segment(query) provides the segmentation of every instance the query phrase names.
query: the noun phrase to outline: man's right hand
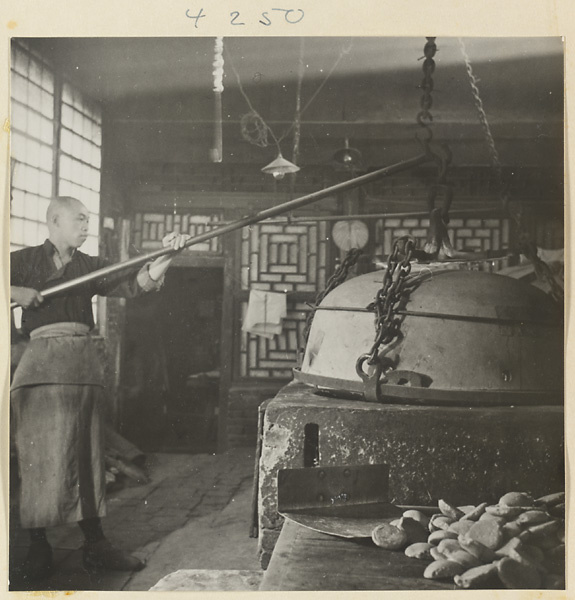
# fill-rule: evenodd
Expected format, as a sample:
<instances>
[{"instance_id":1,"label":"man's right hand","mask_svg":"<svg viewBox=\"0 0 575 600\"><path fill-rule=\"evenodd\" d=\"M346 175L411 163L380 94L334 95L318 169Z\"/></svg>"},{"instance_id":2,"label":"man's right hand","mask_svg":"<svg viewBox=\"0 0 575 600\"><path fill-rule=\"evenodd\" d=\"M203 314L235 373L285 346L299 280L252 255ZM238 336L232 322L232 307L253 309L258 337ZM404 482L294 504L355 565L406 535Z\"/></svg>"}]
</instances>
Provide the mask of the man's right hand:
<instances>
[{"instance_id":1,"label":"man's right hand","mask_svg":"<svg viewBox=\"0 0 575 600\"><path fill-rule=\"evenodd\" d=\"M36 289L16 286L11 286L10 291L11 300L16 302L24 309L36 307L40 305L44 301L44 297Z\"/></svg>"}]
</instances>

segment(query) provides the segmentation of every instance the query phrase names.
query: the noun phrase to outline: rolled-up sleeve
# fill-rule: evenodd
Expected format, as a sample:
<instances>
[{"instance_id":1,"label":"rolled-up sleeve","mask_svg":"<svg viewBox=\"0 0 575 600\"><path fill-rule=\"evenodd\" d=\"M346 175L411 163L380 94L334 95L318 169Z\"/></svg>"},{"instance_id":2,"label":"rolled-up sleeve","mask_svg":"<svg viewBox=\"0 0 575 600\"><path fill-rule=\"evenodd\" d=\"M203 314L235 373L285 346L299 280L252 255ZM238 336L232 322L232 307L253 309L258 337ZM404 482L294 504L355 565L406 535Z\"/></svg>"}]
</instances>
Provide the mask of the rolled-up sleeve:
<instances>
[{"instance_id":1,"label":"rolled-up sleeve","mask_svg":"<svg viewBox=\"0 0 575 600\"><path fill-rule=\"evenodd\" d=\"M149 267L151 263L147 263L138 271L132 270L127 272L122 272L105 277L95 282L94 293L104 296L111 296L129 298L136 297L142 293L159 290L162 286L164 282L164 275L158 280L154 280L149 273ZM96 258L97 264L96 268L100 269L110 264L106 261Z\"/></svg>"},{"instance_id":2,"label":"rolled-up sleeve","mask_svg":"<svg viewBox=\"0 0 575 600\"><path fill-rule=\"evenodd\" d=\"M138 273L136 279L139 287L145 292L155 291L159 290L163 286L165 275L162 275L159 280L155 280L150 276L149 269L151 263L146 263Z\"/></svg>"}]
</instances>

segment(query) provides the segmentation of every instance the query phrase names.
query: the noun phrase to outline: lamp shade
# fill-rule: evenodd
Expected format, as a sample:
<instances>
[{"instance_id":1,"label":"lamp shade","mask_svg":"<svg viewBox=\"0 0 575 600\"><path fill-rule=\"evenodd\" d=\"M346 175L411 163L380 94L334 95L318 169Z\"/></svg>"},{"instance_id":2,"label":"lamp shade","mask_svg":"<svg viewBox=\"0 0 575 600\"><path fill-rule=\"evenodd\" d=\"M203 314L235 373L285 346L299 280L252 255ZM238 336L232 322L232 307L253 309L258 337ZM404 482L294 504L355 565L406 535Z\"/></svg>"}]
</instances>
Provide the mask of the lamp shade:
<instances>
[{"instance_id":1,"label":"lamp shade","mask_svg":"<svg viewBox=\"0 0 575 600\"><path fill-rule=\"evenodd\" d=\"M284 158L280 152L276 159L260 170L265 173L273 175L277 179L282 179L286 173L294 173L300 170L298 166L292 163Z\"/></svg>"}]
</instances>

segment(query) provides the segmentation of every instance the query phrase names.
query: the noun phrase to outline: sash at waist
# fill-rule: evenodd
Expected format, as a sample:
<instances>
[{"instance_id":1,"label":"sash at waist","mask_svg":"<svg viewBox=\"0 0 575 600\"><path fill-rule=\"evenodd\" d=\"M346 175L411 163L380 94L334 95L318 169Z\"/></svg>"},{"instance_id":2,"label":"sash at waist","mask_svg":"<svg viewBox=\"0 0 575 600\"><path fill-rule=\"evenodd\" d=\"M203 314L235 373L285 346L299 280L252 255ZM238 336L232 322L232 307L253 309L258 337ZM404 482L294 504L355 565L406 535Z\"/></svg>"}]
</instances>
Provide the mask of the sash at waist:
<instances>
[{"instance_id":1,"label":"sash at waist","mask_svg":"<svg viewBox=\"0 0 575 600\"><path fill-rule=\"evenodd\" d=\"M89 333L89 326L83 323L71 322L58 322L51 324L42 326L37 328L30 333L30 339L33 340L42 338L72 336L87 336Z\"/></svg>"},{"instance_id":2,"label":"sash at waist","mask_svg":"<svg viewBox=\"0 0 575 600\"><path fill-rule=\"evenodd\" d=\"M57 384L104 385L104 375L101 361L93 341L89 334L89 327L80 323L56 323L38 328L31 333L31 339L15 371L11 389L32 385Z\"/></svg>"}]
</instances>

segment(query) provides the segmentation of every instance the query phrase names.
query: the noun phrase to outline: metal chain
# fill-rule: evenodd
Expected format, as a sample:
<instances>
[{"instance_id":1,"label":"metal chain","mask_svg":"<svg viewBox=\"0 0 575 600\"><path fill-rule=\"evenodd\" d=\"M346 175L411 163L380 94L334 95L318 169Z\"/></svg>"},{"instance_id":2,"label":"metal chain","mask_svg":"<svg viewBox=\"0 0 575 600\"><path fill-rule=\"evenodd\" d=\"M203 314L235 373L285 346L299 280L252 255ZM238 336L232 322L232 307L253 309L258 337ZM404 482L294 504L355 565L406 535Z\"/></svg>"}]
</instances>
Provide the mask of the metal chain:
<instances>
[{"instance_id":1,"label":"metal chain","mask_svg":"<svg viewBox=\"0 0 575 600\"><path fill-rule=\"evenodd\" d=\"M477 85L478 81L474 75L471 63L462 38L458 38L462 54L464 59L473 97L478 114L479 120L485 135L492 163L496 173L499 185L502 186L502 168L500 159L483 105Z\"/></svg>"},{"instance_id":2,"label":"metal chain","mask_svg":"<svg viewBox=\"0 0 575 600\"><path fill-rule=\"evenodd\" d=\"M355 367L358 372L363 372L363 363L367 361L368 365L373 365L377 363L380 346L391 343L398 335L401 320L397 318L397 309L403 297L406 278L411 271L411 260L415 245L415 240L407 235L395 241L393 250L388 259L388 265L384 275L382 288L377 293L374 301L366 308L375 312L375 319L376 333L374 342L369 352L359 357Z\"/></svg>"},{"instance_id":3,"label":"metal chain","mask_svg":"<svg viewBox=\"0 0 575 600\"><path fill-rule=\"evenodd\" d=\"M461 50L465 63L474 101L482 128L487 142L492 164L496 174L499 195L504 208L515 223L518 239L519 251L533 264L536 275L539 279L547 281L552 297L559 302L563 302L564 290L557 281L548 265L538 256L537 247L531 240L523 222L523 213L521 209L513 212L510 207L509 199L504 189L502 167L500 159L482 102L474 73L462 39L458 37Z\"/></svg>"},{"instance_id":4,"label":"metal chain","mask_svg":"<svg viewBox=\"0 0 575 600\"><path fill-rule=\"evenodd\" d=\"M328 294L346 280L351 269L355 265L362 254L362 250L358 248L351 248L347 253L345 258L334 272L328 281L325 288L316 297L314 304L311 308L306 320L306 324L303 333L304 340L307 342L315 313L317 308Z\"/></svg>"},{"instance_id":5,"label":"metal chain","mask_svg":"<svg viewBox=\"0 0 575 600\"><path fill-rule=\"evenodd\" d=\"M424 62L422 67L424 75L420 88L424 91L420 103L421 110L416 117L417 122L422 128L421 132L425 132L425 136L422 138L418 135L420 141L430 142L433 136L432 129L428 126L433 120L430 110L433 104L432 93L434 85L432 75L435 69L435 62L433 59L437 50L435 42L436 37L427 37L427 42L424 47Z\"/></svg>"}]
</instances>

